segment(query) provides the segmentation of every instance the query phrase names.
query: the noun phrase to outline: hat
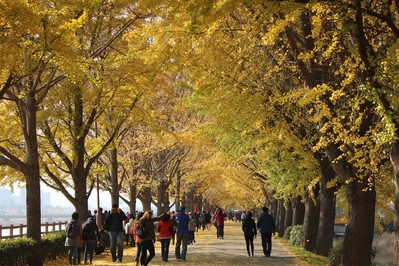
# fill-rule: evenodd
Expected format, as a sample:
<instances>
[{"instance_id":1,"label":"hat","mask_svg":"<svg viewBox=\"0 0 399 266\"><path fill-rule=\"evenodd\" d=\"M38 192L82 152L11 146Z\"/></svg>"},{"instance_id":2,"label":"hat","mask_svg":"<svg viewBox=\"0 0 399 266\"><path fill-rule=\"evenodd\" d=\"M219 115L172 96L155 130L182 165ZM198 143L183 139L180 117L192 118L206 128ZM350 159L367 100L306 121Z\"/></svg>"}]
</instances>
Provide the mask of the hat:
<instances>
[{"instance_id":1,"label":"hat","mask_svg":"<svg viewBox=\"0 0 399 266\"><path fill-rule=\"evenodd\" d=\"M178 210L181 212L185 211L186 207L184 206L180 206Z\"/></svg>"}]
</instances>

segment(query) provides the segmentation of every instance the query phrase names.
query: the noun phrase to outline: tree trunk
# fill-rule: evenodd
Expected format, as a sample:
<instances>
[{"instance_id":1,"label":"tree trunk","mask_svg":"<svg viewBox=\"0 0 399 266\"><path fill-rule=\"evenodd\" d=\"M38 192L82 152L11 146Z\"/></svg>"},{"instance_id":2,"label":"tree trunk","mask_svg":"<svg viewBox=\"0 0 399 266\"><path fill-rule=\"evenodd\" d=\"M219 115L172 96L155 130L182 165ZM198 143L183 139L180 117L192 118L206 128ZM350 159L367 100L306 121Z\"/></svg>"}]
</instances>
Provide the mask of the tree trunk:
<instances>
[{"instance_id":1,"label":"tree trunk","mask_svg":"<svg viewBox=\"0 0 399 266\"><path fill-rule=\"evenodd\" d=\"M285 215L286 211L284 205L284 201L282 200L278 200L278 209L277 224L277 228L278 236L281 237L283 236L284 232L284 225Z\"/></svg>"},{"instance_id":2,"label":"tree trunk","mask_svg":"<svg viewBox=\"0 0 399 266\"><path fill-rule=\"evenodd\" d=\"M341 154L341 153L337 146L331 145L326 148L326 153L336 174L344 181L354 179L346 187L346 192L349 208L349 214L347 227L343 244L343 253L341 259L341 265L355 266L359 265L371 265L372 251L372 243L374 232L375 206L376 202L376 194L374 182L369 185L368 178L363 178L362 180L358 180L355 176L356 170L351 164L342 160L336 160ZM370 180L374 180L372 176Z\"/></svg>"},{"instance_id":3,"label":"tree trunk","mask_svg":"<svg viewBox=\"0 0 399 266\"><path fill-rule=\"evenodd\" d=\"M342 265L361 266L371 265L372 251L372 244L374 232L374 221L376 198L376 193L374 185L369 186L366 177L362 182L352 181L347 187L347 196L349 207L349 216L343 246L343 255L341 261Z\"/></svg>"},{"instance_id":4,"label":"tree trunk","mask_svg":"<svg viewBox=\"0 0 399 266\"><path fill-rule=\"evenodd\" d=\"M270 202L270 207L269 205L270 213L273 217L277 217L278 211L278 203L274 197L273 197L271 201Z\"/></svg>"},{"instance_id":5,"label":"tree trunk","mask_svg":"<svg viewBox=\"0 0 399 266\"><path fill-rule=\"evenodd\" d=\"M130 213L134 214L137 209L136 206L136 199L137 189L136 184L133 182L131 182L129 188L129 205Z\"/></svg>"},{"instance_id":6,"label":"tree trunk","mask_svg":"<svg viewBox=\"0 0 399 266\"><path fill-rule=\"evenodd\" d=\"M195 200L198 207L198 212L201 212L203 209L203 202L202 197L203 196L200 195L196 196Z\"/></svg>"},{"instance_id":7,"label":"tree trunk","mask_svg":"<svg viewBox=\"0 0 399 266\"><path fill-rule=\"evenodd\" d=\"M144 212L148 210L151 210L152 197L151 194L151 188L147 187L144 187L141 194L143 209Z\"/></svg>"},{"instance_id":8,"label":"tree trunk","mask_svg":"<svg viewBox=\"0 0 399 266\"><path fill-rule=\"evenodd\" d=\"M395 217L395 234L394 255L394 261L393 265L398 266L399 266L399 141L396 141L392 146L391 148L390 159L393 166L394 172L394 179L396 187L395 197L395 201L394 203L396 216Z\"/></svg>"},{"instance_id":9,"label":"tree trunk","mask_svg":"<svg viewBox=\"0 0 399 266\"><path fill-rule=\"evenodd\" d=\"M314 251L315 249L317 236L317 232L319 219L319 208L312 198L308 193L305 203L305 213L303 226L302 233L301 246L306 250L310 251Z\"/></svg>"},{"instance_id":10,"label":"tree trunk","mask_svg":"<svg viewBox=\"0 0 399 266\"><path fill-rule=\"evenodd\" d=\"M36 241L32 257L29 261L29 265L35 266L39 266L43 265L41 234L41 202L39 158L36 128L37 124L36 115L36 109L35 100L28 94L26 102L26 117L21 118L26 121L24 133L26 142L26 155L27 153L26 164L27 168L25 173L26 185L26 197L27 237L31 238Z\"/></svg>"},{"instance_id":11,"label":"tree trunk","mask_svg":"<svg viewBox=\"0 0 399 266\"><path fill-rule=\"evenodd\" d=\"M298 197L292 200L292 206L293 210L292 225L301 225L304 223L305 207L304 203L302 201L300 196L298 196Z\"/></svg>"},{"instance_id":12,"label":"tree trunk","mask_svg":"<svg viewBox=\"0 0 399 266\"><path fill-rule=\"evenodd\" d=\"M286 212L284 224L284 232L288 227L292 226L293 211L292 206L291 200L287 200L286 203Z\"/></svg>"},{"instance_id":13,"label":"tree trunk","mask_svg":"<svg viewBox=\"0 0 399 266\"><path fill-rule=\"evenodd\" d=\"M74 95L74 100L75 108L73 130L72 134L73 136L73 158L72 175L75 188L75 197L73 203L76 210L79 214L79 220L84 222L87 218L88 214L88 206L87 183L87 176L85 170L85 156L86 152L85 147L85 137L82 133L84 126L84 117L83 106L82 93L81 88L76 88L76 91Z\"/></svg>"},{"instance_id":14,"label":"tree trunk","mask_svg":"<svg viewBox=\"0 0 399 266\"><path fill-rule=\"evenodd\" d=\"M167 181L163 180L161 180L158 186L158 191L157 195L158 199L157 213L160 214L165 212L169 210L169 195L167 189L168 188Z\"/></svg>"},{"instance_id":15,"label":"tree trunk","mask_svg":"<svg viewBox=\"0 0 399 266\"><path fill-rule=\"evenodd\" d=\"M176 174L176 184L175 201L175 209L178 210L181 205L181 187L181 174L179 170L178 170Z\"/></svg>"},{"instance_id":16,"label":"tree trunk","mask_svg":"<svg viewBox=\"0 0 399 266\"><path fill-rule=\"evenodd\" d=\"M332 180L336 176L334 171L331 167L328 160L324 159L321 163L321 167L322 177L320 184L320 192L319 196L320 208L319 225L315 251L317 255L328 256L329 252L333 245L334 226L335 220L335 210L336 204L335 197L336 187L332 188L327 188L327 183Z\"/></svg>"},{"instance_id":17,"label":"tree trunk","mask_svg":"<svg viewBox=\"0 0 399 266\"><path fill-rule=\"evenodd\" d=\"M189 191L186 195L186 209L187 207L186 211L187 213L189 212L193 212L194 210L194 193L193 191Z\"/></svg>"},{"instance_id":18,"label":"tree trunk","mask_svg":"<svg viewBox=\"0 0 399 266\"><path fill-rule=\"evenodd\" d=\"M110 152L111 170L111 179L110 177L111 183L111 200L112 204L118 204L119 206L119 193L118 174L118 159L117 148L113 148Z\"/></svg>"}]
</instances>

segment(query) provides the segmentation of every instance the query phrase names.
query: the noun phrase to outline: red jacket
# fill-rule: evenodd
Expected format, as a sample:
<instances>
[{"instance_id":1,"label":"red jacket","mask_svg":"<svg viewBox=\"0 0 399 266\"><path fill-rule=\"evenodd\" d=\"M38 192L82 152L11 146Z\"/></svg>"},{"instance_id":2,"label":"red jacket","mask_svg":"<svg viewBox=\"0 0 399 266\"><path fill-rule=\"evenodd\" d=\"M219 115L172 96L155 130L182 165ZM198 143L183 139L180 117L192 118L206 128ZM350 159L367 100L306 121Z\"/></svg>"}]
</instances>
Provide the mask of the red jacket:
<instances>
[{"instance_id":1,"label":"red jacket","mask_svg":"<svg viewBox=\"0 0 399 266\"><path fill-rule=\"evenodd\" d=\"M218 226L222 226L224 225L224 221L227 216L226 213L221 213L223 214L217 214L216 217L217 222Z\"/></svg>"},{"instance_id":2,"label":"red jacket","mask_svg":"<svg viewBox=\"0 0 399 266\"><path fill-rule=\"evenodd\" d=\"M167 239L172 237L173 225L172 221L160 221L157 226L157 230L159 233L159 239Z\"/></svg>"}]
</instances>

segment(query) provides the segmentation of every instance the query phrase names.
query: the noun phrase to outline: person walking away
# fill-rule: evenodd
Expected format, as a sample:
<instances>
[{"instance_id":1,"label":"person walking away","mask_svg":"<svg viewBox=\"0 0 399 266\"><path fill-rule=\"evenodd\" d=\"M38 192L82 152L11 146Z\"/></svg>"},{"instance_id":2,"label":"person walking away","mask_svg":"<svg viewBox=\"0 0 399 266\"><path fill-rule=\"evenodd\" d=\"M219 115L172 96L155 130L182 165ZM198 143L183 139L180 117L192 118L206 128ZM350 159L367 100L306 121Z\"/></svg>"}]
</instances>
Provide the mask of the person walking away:
<instances>
[{"instance_id":1,"label":"person walking away","mask_svg":"<svg viewBox=\"0 0 399 266\"><path fill-rule=\"evenodd\" d=\"M87 265L87 264L91 265L93 260L93 256L94 248L96 247L97 241L100 237L100 233L97 226L95 216L90 216L87 220L83 225L82 233L82 237L84 244L84 264Z\"/></svg>"},{"instance_id":2,"label":"person walking away","mask_svg":"<svg viewBox=\"0 0 399 266\"><path fill-rule=\"evenodd\" d=\"M186 261L187 249L189 237L189 217L185 212L185 206L180 206L179 208L179 212L176 216L177 232L177 236L175 252L176 259L179 261Z\"/></svg>"},{"instance_id":3,"label":"person walking away","mask_svg":"<svg viewBox=\"0 0 399 266\"><path fill-rule=\"evenodd\" d=\"M80 245L80 239L82 231L82 226L79 222L79 215L77 212L73 212L71 216L71 220L67 223L65 231L66 233L66 237L65 244L68 248L68 254L69 264L72 265L78 265L78 249Z\"/></svg>"},{"instance_id":4,"label":"person walking away","mask_svg":"<svg viewBox=\"0 0 399 266\"><path fill-rule=\"evenodd\" d=\"M242 211L241 216L241 221L244 221L246 218L246 211L244 211L246 210Z\"/></svg>"},{"instance_id":5,"label":"person walking away","mask_svg":"<svg viewBox=\"0 0 399 266\"><path fill-rule=\"evenodd\" d=\"M218 231L217 235L219 239L223 239L224 237L224 221L228 215L221 209L220 208L215 216L216 221L217 225L217 229Z\"/></svg>"},{"instance_id":6,"label":"person walking away","mask_svg":"<svg viewBox=\"0 0 399 266\"><path fill-rule=\"evenodd\" d=\"M272 234L275 235L275 231L276 231L274 219L269 213L268 215L268 208L263 206L262 210L263 212L259 217L257 224L257 226L260 230L262 243L263 251L265 257L270 257L272 248Z\"/></svg>"},{"instance_id":7,"label":"person walking away","mask_svg":"<svg viewBox=\"0 0 399 266\"><path fill-rule=\"evenodd\" d=\"M143 217L139 220L139 224L140 226L144 226L146 232L147 232L145 236L141 236L141 238L139 234L141 249L141 256L140 261L141 265L147 266L150 262L155 256L155 245L154 247L155 239L155 227L154 222L159 221L161 221L160 220L162 216L154 218L152 217L154 213L150 210L144 213ZM149 255L147 255L147 250L149 253Z\"/></svg>"},{"instance_id":8,"label":"person walking away","mask_svg":"<svg viewBox=\"0 0 399 266\"><path fill-rule=\"evenodd\" d=\"M206 227L209 231L211 228L211 217L212 219L211 214L211 213L209 210L206 214L205 218L206 220Z\"/></svg>"},{"instance_id":9,"label":"person walking away","mask_svg":"<svg viewBox=\"0 0 399 266\"><path fill-rule=\"evenodd\" d=\"M177 224L176 223L176 216L175 211L172 211L171 214L171 220L174 226L173 229L174 229L172 235L172 245L175 245L176 231Z\"/></svg>"},{"instance_id":10,"label":"person walking away","mask_svg":"<svg viewBox=\"0 0 399 266\"><path fill-rule=\"evenodd\" d=\"M199 212L195 212L194 214L194 218L196 222L196 230L194 230L198 233L199 230L201 226L200 219L200 214Z\"/></svg>"},{"instance_id":11,"label":"person walking away","mask_svg":"<svg viewBox=\"0 0 399 266\"><path fill-rule=\"evenodd\" d=\"M191 212L189 212L189 240L188 245L195 243L195 236L196 224L196 220Z\"/></svg>"},{"instance_id":12,"label":"person walking away","mask_svg":"<svg viewBox=\"0 0 399 266\"><path fill-rule=\"evenodd\" d=\"M245 219L243 220L242 225L242 231L243 229L245 239L248 256L254 256L254 242L253 244L254 236L256 239L257 232L257 228L255 222L252 217L253 216L252 212L248 211L248 212Z\"/></svg>"},{"instance_id":13,"label":"person walking away","mask_svg":"<svg viewBox=\"0 0 399 266\"><path fill-rule=\"evenodd\" d=\"M136 266L138 266L140 263L141 250L140 239L137 235L137 229L140 223L140 219L143 217L144 213L142 212L138 212L134 221L134 225L133 230L134 240L136 244L137 249L136 250L136 254L135 258Z\"/></svg>"},{"instance_id":14,"label":"person walking away","mask_svg":"<svg viewBox=\"0 0 399 266\"><path fill-rule=\"evenodd\" d=\"M126 218L123 223L125 236L126 244L126 246L130 246L130 241L131 243L129 234L130 228L130 222L131 216L129 212L126 212Z\"/></svg>"},{"instance_id":15,"label":"person walking away","mask_svg":"<svg viewBox=\"0 0 399 266\"><path fill-rule=\"evenodd\" d=\"M109 232L110 242L110 249L112 257L112 261L115 262L117 261L122 262L123 256L123 247L124 233L123 222L126 218L125 213L119 208L118 204L113 204L110 213L106 216L104 225L104 229ZM116 248L118 248L118 252L116 255Z\"/></svg>"},{"instance_id":16,"label":"person walking away","mask_svg":"<svg viewBox=\"0 0 399 266\"><path fill-rule=\"evenodd\" d=\"M203 212L201 213L200 218L202 230L203 231L205 230L206 222L206 217L205 219L206 214L205 211L201 211Z\"/></svg>"},{"instance_id":17,"label":"person walking away","mask_svg":"<svg viewBox=\"0 0 399 266\"><path fill-rule=\"evenodd\" d=\"M131 247L135 247L135 243L134 232L135 216L132 214L131 213L131 217L129 221L129 229L128 233L130 245ZM134 214L137 215L137 212Z\"/></svg>"},{"instance_id":18,"label":"person walking away","mask_svg":"<svg viewBox=\"0 0 399 266\"><path fill-rule=\"evenodd\" d=\"M169 214L165 214L161 219L157 226L157 230L159 233L158 237L161 243L161 252L162 260L166 262L168 261L168 257L170 244L172 236L172 234L174 230L174 226L172 220L171 222L171 217Z\"/></svg>"}]
</instances>

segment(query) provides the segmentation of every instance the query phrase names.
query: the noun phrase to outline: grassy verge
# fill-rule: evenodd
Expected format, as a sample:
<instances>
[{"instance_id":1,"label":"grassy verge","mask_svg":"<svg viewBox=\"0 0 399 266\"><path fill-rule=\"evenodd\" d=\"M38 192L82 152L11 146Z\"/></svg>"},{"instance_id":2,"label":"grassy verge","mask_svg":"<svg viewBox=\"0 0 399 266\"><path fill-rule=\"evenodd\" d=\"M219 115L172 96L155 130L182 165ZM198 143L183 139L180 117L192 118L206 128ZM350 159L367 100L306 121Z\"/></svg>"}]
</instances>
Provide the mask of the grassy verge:
<instances>
[{"instance_id":1,"label":"grassy verge","mask_svg":"<svg viewBox=\"0 0 399 266\"><path fill-rule=\"evenodd\" d=\"M299 265L303 266L318 265L329 265L328 258L314 254L314 253L307 251L300 247L296 246L290 244L288 240L279 237L278 241L286 248L291 252L297 256L299 257L296 261Z\"/></svg>"}]
</instances>

